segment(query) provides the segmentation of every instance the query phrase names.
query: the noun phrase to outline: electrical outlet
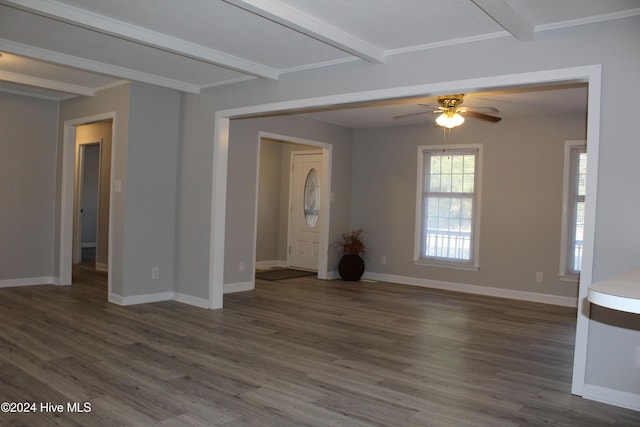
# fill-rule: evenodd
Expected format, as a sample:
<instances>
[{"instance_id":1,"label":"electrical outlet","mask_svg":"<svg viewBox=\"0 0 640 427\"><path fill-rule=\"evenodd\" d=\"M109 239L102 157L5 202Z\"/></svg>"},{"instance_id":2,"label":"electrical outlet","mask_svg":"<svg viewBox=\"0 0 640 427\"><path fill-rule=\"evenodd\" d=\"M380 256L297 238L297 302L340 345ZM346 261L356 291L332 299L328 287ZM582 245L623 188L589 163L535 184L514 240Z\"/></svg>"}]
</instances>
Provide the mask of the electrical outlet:
<instances>
[{"instance_id":1,"label":"electrical outlet","mask_svg":"<svg viewBox=\"0 0 640 427\"><path fill-rule=\"evenodd\" d=\"M159 267L152 267L151 271L151 275L152 279L159 279Z\"/></svg>"},{"instance_id":2,"label":"electrical outlet","mask_svg":"<svg viewBox=\"0 0 640 427\"><path fill-rule=\"evenodd\" d=\"M536 282L538 283L542 283L543 281L543 272L536 272Z\"/></svg>"},{"instance_id":3,"label":"electrical outlet","mask_svg":"<svg viewBox=\"0 0 640 427\"><path fill-rule=\"evenodd\" d=\"M238 271L240 272L244 272L246 267L246 266L244 261L240 261L238 264Z\"/></svg>"},{"instance_id":4,"label":"electrical outlet","mask_svg":"<svg viewBox=\"0 0 640 427\"><path fill-rule=\"evenodd\" d=\"M383 267L384 266L388 263L387 262L386 256L381 256L380 259L380 263Z\"/></svg>"}]
</instances>

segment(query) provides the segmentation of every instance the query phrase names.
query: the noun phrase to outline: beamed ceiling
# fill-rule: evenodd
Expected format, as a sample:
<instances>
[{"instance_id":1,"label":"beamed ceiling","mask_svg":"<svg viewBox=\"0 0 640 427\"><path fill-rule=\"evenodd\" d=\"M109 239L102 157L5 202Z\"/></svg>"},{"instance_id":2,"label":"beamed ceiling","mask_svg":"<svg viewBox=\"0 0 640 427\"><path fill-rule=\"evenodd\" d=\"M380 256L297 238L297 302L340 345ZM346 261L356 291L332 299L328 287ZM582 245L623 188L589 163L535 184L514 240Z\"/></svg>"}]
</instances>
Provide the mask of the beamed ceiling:
<instances>
[{"instance_id":1,"label":"beamed ceiling","mask_svg":"<svg viewBox=\"0 0 640 427\"><path fill-rule=\"evenodd\" d=\"M507 36L525 43L545 31L640 15L640 0L254 0L62 0L0 0L0 91L60 100L73 96L92 96L99 90L130 80L196 94L212 87L253 79L277 80L287 74L311 69L326 68L353 61L384 65L394 55ZM559 104L535 90L517 92L518 99L509 101L504 93L469 94L464 103L469 106L502 104L504 114L525 114L532 109L548 112ZM378 125L382 121L362 118L377 114L386 119L415 109L415 101L433 103L433 99L405 100L392 109L378 106L356 112L344 109L322 113L314 117L354 127ZM565 115L573 108L586 108L586 88L565 87L558 89L566 101L562 107Z\"/></svg>"}]
</instances>

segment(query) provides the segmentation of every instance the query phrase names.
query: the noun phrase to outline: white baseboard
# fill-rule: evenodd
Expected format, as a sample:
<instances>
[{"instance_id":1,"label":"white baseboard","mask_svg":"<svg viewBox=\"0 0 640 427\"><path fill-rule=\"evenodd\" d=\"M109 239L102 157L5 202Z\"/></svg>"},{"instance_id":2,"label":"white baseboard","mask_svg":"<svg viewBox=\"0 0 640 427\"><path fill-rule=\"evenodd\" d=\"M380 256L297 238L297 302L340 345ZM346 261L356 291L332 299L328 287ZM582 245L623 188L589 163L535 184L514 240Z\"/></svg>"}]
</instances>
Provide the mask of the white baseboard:
<instances>
[{"instance_id":1,"label":"white baseboard","mask_svg":"<svg viewBox=\"0 0 640 427\"><path fill-rule=\"evenodd\" d=\"M248 282L243 282L227 284L223 284L223 294L253 290L255 287L255 281L250 281Z\"/></svg>"},{"instance_id":2,"label":"white baseboard","mask_svg":"<svg viewBox=\"0 0 640 427\"><path fill-rule=\"evenodd\" d=\"M81 243L81 248L96 248L97 246L98 245L94 242L88 242L86 243Z\"/></svg>"},{"instance_id":3,"label":"white baseboard","mask_svg":"<svg viewBox=\"0 0 640 427\"><path fill-rule=\"evenodd\" d=\"M119 305L124 306L166 301L174 301L202 308L208 308L210 302L206 299L195 297L180 293L168 291L170 292L163 292L151 294L140 295L125 297L120 296L113 293L109 295L109 302Z\"/></svg>"},{"instance_id":4,"label":"white baseboard","mask_svg":"<svg viewBox=\"0 0 640 427\"><path fill-rule=\"evenodd\" d=\"M328 271L327 274L327 280L334 280L341 279L340 275L338 271Z\"/></svg>"},{"instance_id":5,"label":"white baseboard","mask_svg":"<svg viewBox=\"0 0 640 427\"><path fill-rule=\"evenodd\" d=\"M106 272L108 272L108 264L100 263L96 262L95 265L95 269L99 271Z\"/></svg>"},{"instance_id":6,"label":"white baseboard","mask_svg":"<svg viewBox=\"0 0 640 427\"><path fill-rule=\"evenodd\" d=\"M108 294L108 302L118 305L122 306L126 305L124 303L124 299L122 296L115 294L112 293Z\"/></svg>"},{"instance_id":7,"label":"white baseboard","mask_svg":"<svg viewBox=\"0 0 640 427\"><path fill-rule=\"evenodd\" d=\"M209 302L207 299L195 297L188 295L176 292L173 299L178 302L198 307L203 308L209 308Z\"/></svg>"},{"instance_id":8,"label":"white baseboard","mask_svg":"<svg viewBox=\"0 0 640 427\"><path fill-rule=\"evenodd\" d=\"M286 260L272 260L268 261L256 261L255 266L256 269L264 269L278 267L283 268L287 267L287 263Z\"/></svg>"},{"instance_id":9,"label":"white baseboard","mask_svg":"<svg viewBox=\"0 0 640 427\"><path fill-rule=\"evenodd\" d=\"M109 302L119 305L124 306L172 300L202 308L209 308L209 301L206 299L195 297L180 293L174 292L161 292L159 293L123 297L119 295L111 293L108 297ZM10 279L0 280L0 288L43 285L60 285L59 278L48 276L41 277ZM247 286L243 284L237 284L231 292L235 292L248 289L243 288Z\"/></svg>"},{"instance_id":10,"label":"white baseboard","mask_svg":"<svg viewBox=\"0 0 640 427\"><path fill-rule=\"evenodd\" d=\"M577 307L577 298L571 297L565 297L553 295L507 289L457 283L410 277L376 273L365 272L362 278L373 280L403 284L438 289L504 298L534 302L571 307Z\"/></svg>"},{"instance_id":11,"label":"white baseboard","mask_svg":"<svg viewBox=\"0 0 640 427\"><path fill-rule=\"evenodd\" d=\"M162 292L150 294L138 295L123 297L118 295L112 294L109 295L109 301L119 305L125 306L157 302L165 301L169 301L174 299L174 292Z\"/></svg>"},{"instance_id":12,"label":"white baseboard","mask_svg":"<svg viewBox=\"0 0 640 427\"><path fill-rule=\"evenodd\" d=\"M202 308L209 308L209 300L175 292L162 292L160 293L123 297L113 294L109 294L109 302L124 306L174 300L175 301ZM224 285L223 294L253 290L256 284L252 281L244 282L228 284Z\"/></svg>"},{"instance_id":13,"label":"white baseboard","mask_svg":"<svg viewBox=\"0 0 640 427\"><path fill-rule=\"evenodd\" d=\"M631 393L585 383L583 390L583 397L587 399L620 407L637 411L640 411L640 394Z\"/></svg>"},{"instance_id":14,"label":"white baseboard","mask_svg":"<svg viewBox=\"0 0 640 427\"><path fill-rule=\"evenodd\" d=\"M21 278L0 280L0 288L16 287L23 286L46 285L57 284L59 281L55 278L51 276L43 276L41 277Z\"/></svg>"}]
</instances>

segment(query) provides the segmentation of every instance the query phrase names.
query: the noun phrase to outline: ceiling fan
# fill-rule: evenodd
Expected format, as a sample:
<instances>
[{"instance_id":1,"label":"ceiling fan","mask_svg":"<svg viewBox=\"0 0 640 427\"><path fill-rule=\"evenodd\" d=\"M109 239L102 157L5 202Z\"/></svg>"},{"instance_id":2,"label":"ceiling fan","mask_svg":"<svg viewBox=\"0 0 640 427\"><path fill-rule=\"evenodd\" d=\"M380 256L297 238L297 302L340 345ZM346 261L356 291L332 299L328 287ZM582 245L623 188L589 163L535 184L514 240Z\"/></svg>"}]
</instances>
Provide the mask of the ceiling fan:
<instances>
[{"instance_id":1,"label":"ceiling fan","mask_svg":"<svg viewBox=\"0 0 640 427\"><path fill-rule=\"evenodd\" d=\"M464 94L448 95L438 96L437 100L440 105L436 106L423 104L416 104L419 106L434 109L434 111L427 111L402 115L393 117L397 119L423 114L440 114L436 119L436 124L449 129L461 125L465 120L464 116L494 123L501 121L501 117L481 112L476 110L484 110L493 113L499 113L499 110L493 107L476 107L474 108L460 107L463 102Z\"/></svg>"}]
</instances>

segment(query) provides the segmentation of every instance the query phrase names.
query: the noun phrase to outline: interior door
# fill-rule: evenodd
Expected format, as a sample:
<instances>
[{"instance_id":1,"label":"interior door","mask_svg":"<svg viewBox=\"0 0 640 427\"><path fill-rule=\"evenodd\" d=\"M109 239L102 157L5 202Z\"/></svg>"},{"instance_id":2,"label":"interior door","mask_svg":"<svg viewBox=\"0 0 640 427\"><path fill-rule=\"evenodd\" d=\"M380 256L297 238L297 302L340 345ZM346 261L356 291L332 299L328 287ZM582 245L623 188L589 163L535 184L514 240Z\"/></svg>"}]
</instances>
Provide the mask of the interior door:
<instances>
[{"instance_id":1,"label":"interior door","mask_svg":"<svg viewBox=\"0 0 640 427\"><path fill-rule=\"evenodd\" d=\"M320 225L322 221L320 214L320 197L322 177L322 162L323 156L321 152L311 151L313 152L293 152L291 161L292 165L290 188L290 201L288 262L289 266L316 271L318 270L320 238Z\"/></svg>"},{"instance_id":2,"label":"interior door","mask_svg":"<svg viewBox=\"0 0 640 427\"><path fill-rule=\"evenodd\" d=\"M83 248L94 248L97 254L100 177L100 163L101 141L96 142L84 142L78 143L76 188L76 211L74 221L73 264L76 264L86 260L82 259Z\"/></svg>"}]
</instances>

